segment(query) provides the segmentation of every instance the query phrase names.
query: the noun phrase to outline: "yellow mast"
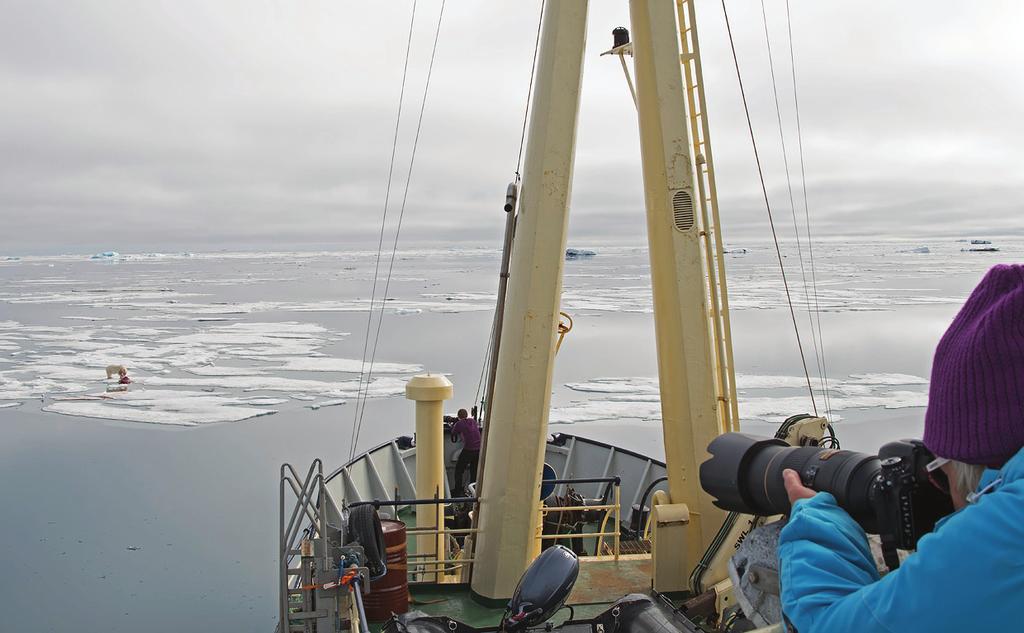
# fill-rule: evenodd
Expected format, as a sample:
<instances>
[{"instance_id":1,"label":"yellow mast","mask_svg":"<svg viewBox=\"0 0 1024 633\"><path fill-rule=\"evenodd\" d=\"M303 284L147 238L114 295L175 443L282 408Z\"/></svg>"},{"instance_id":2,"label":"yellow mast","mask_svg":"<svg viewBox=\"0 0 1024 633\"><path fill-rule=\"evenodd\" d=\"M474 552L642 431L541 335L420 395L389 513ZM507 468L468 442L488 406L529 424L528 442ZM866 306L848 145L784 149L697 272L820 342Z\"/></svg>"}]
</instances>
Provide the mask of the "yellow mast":
<instances>
[{"instance_id":1,"label":"yellow mast","mask_svg":"<svg viewBox=\"0 0 1024 633\"><path fill-rule=\"evenodd\" d=\"M669 482L668 500L653 508L654 588L664 591L688 589L687 580L723 524L725 515L699 487L698 465L707 458L706 447L719 433L737 428L737 416L726 288L706 116L700 111L705 105L691 0L632 0L630 4L641 148L646 205L665 451ZM586 0L562 0L545 4L519 216L492 403L489 410L487 456L483 463L481 502L472 585L475 594L492 599L509 598L519 577L538 552L540 471L543 460L550 397L585 36L587 5ZM724 578L721 553L714 558L706 579L713 583Z\"/></svg>"},{"instance_id":2,"label":"yellow mast","mask_svg":"<svg viewBox=\"0 0 1024 633\"><path fill-rule=\"evenodd\" d=\"M687 578L723 522L725 512L713 506L711 497L699 487L698 465L707 458L706 446L721 432L715 385L716 369L712 355L700 228L695 208L693 153L687 122L674 3L664 0L632 0L630 4L635 70L635 82L647 217L662 416L670 503L654 507L654 588L664 591L685 590Z\"/></svg>"},{"instance_id":3,"label":"yellow mast","mask_svg":"<svg viewBox=\"0 0 1024 633\"><path fill-rule=\"evenodd\" d=\"M493 402L489 403L487 453L483 466L479 529L475 546L472 591L488 599L509 599L519 578L537 553L539 486L545 448L565 248L588 5L587 0L560 0L545 3L521 195L495 382Z\"/></svg>"}]
</instances>

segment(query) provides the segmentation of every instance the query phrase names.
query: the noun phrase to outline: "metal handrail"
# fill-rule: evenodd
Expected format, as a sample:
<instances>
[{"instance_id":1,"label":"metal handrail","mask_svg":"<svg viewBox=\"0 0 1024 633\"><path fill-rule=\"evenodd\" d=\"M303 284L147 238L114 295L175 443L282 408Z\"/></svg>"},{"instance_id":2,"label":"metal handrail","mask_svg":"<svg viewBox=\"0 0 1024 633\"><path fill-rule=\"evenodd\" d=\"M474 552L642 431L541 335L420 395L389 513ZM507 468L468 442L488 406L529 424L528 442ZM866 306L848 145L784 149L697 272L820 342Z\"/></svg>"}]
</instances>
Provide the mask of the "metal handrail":
<instances>
[{"instance_id":1,"label":"metal handrail","mask_svg":"<svg viewBox=\"0 0 1024 633\"><path fill-rule=\"evenodd\" d=\"M415 560L415 565L409 565L407 573L410 577L410 583L418 582L413 580L417 575L432 574L436 576L449 571L447 565L454 564L458 567L465 565L473 566L474 558L458 559L449 559L441 557L441 552L411 554L407 557ZM360 506L372 506L376 509L386 506L394 507L397 511L398 507L403 506L445 505L463 503L470 503L477 507L480 501L479 497L461 497L441 498L436 496L432 498L412 499L377 499L353 502L345 506L349 509ZM415 526L406 528L406 534L419 536L428 535L468 535L477 533L480 529L474 528L463 528L449 529L443 525ZM424 571L426 566L440 567L442 568Z\"/></svg>"},{"instance_id":2,"label":"metal handrail","mask_svg":"<svg viewBox=\"0 0 1024 633\"><path fill-rule=\"evenodd\" d=\"M389 506L424 505L435 505L455 503L470 503L479 504L479 498L475 497L457 497L453 498L408 499L384 500L377 499L366 501L361 501L350 503L346 507L350 508L367 505L372 505L378 509L382 506Z\"/></svg>"},{"instance_id":3,"label":"metal handrail","mask_svg":"<svg viewBox=\"0 0 1024 633\"><path fill-rule=\"evenodd\" d=\"M289 464L283 464L280 469L279 500L280 504L279 525L279 625L282 631L288 631L290 626L289 578L292 574L290 563L295 554L295 543L300 531L300 513L311 520L310 534L322 535L326 524L326 510L328 502L334 503L324 484L322 460L314 459L300 485L298 472ZM286 483L295 495L296 501L289 518L286 523Z\"/></svg>"},{"instance_id":4,"label":"metal handrail","mask_svg":"<svg viewBox=\"0 0 1024 633\"><path fill-rule=\"evenodd\" d=\"M617 476L609 476L607 477L579 478L551 479L542 480L541 484L552 484L556 485L563 484L571 484L575 483L579 484L588 483L612 483L616 485L621 485L621 478Z\"/></svg>"},{"instance_id":5,"label":"metal handrail","mask_svg":"<svg viewBox=\"0 0 1024 633\"><path fill-rule=\"evenodd\" d=\"M557 485L561 484L612 483L614 502L609 504L574 506L544 506L542 501L539 511L542 518L546 514L558 512L577 511L605 510L598 532L586 532L567 535L563 534L543 534L543 521L541 521L540 531L537 537L538 541L583 538L596 538L596 556L600 556L605 537L613 537L613 554L614 560L618 561L620 554L621 506L620 492L621 488L621 479L617 476L603 477L556 479L543 480L543 484ZM616 530L609 532L605 530L609 517L614 515Z\"/></svg>"}]
</instances>

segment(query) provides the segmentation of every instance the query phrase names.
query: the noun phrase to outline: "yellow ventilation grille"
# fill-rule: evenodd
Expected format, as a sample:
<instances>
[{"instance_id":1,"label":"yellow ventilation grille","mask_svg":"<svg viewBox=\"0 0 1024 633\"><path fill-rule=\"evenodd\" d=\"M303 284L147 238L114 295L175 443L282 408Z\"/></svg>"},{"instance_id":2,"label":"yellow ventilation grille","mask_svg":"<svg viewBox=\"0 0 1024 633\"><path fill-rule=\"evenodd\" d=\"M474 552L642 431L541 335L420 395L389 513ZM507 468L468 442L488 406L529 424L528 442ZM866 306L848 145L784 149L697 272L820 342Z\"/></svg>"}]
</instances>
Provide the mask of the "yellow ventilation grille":
<instances>
[{"instance_id":1,"label":"yellow ventilation grille","mask_svg":"<svg viewBox=\"0 0 1024 633\"><path fill-rule=\"evenodd\" d=\"M677 230L686 232L694 227L694 217L693 202L690 194L684 190L678 190L673 196L673 212L674 224Z\"/></svg>"}]
</instances>

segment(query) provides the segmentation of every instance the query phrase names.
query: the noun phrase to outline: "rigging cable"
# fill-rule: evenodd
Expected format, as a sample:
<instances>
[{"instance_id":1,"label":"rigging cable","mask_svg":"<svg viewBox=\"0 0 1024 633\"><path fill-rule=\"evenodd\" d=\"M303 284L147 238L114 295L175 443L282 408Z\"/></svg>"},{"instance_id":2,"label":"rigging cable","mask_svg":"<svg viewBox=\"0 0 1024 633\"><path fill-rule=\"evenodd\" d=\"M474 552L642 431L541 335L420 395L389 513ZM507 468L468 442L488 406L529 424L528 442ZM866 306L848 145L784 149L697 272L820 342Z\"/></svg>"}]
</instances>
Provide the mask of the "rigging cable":
<instances>
[{"instance_id":1,"label":"rigging cable","mask_svg":"<svg viewBox=\"0 0 1024 633\"><path fill-rule=\"evenodd\" d=\"M404 98L414 28L416 9L416 0L413 0L399 99L398 109L396 117L392 151L390 159L378 247L376 255L375 267L363 349L350 440L350 460L354 455L357 434L356 427L358 420L360 397L366 365L366 359L374 310L374 306L386 225L387 214L393 177Z\"/></svg>"},{"instance_id":2,"label":"rigging cable","mask_svg":"<svg viewBox=\"0 0 1024 633\"><path fill-rule=\"evenodd\" d=\"M354 440L351 447L350 458L354 457L356 445L359 437L374 364L376 351L379 340L390 283L397 252L398 243L408 197L423 120L436 54L440 31L443 18L446 0L442 0L436 27L415 134L413 142L403 195L398 217L389 265L384 288L373 346L371 351L364 393L362 401L364 406L359 410L358 419L354 431Z\"/></svg>"},{"instance_id":3,"label":"rigging cable","mask_svg":"<svg viewBox=\"0 0 1024 633\"><path fill-rule=\"evenodd\" d=\"M521 180L520 171L525 141L525 137L527 126L535 74L543 16L546 0L542 0L539 13L535 39L535 43L527 94L522 127L520 143L515 172L515 179L517 184Z\"/></svg>"},{"instance_id":4,"label":"rigging cable","mask_svg":"<svg viewBox=\"0 0 1024 633\"><path fill-rule=\"evenodd\" d=\"M826 390L817 335L814 328L814 322L810 307L810 296L799 227L796 212L796 206L792 183L779 97L766 11L765 1L761 0L762 20L768 57L773 94L784 167L796 242L798 258L804 293L804 304L812 337L812 346L822 392ZM827 403L825 414L829 414Z\"/></svg>"},{"instance_id":5,"label":"rigging cable","mask_svg":"<svg viewBox=\"0 0 1024 633\"><path fill-rule=\"evenodd\" d=\"M481 411L483 411L483 402L480 397L486 375L491 353L495 327L492 320L490 332L487 341L488 341L481 368L476 389L473 400L474 404L481 404Z\"/></svg>"},{"instance_id":6,"label":"rigging cable","mask_svg":"<svg viewBox=\"0 0 1024 633\"><path fill-rule=\"evenodd\" d=\"M799 352L813 409L817 416L817 406L808 368L787 278L784 266L765 181L757 146L741 74L725 0L721 0L722 7L743 105L764 200L766 207L771 231L775 247L790 314L794 329Z\"/></svg>"},{"instance_id":7,"label":"rigging cable","mask_svg":"<svg viewBox=\"0 0 1024 633\"><path fill-rule=\"evenodd\" d=\"M789 0L786 0L786 13L789 47L792 75L793 96L798 145L798 151L804 212L807 236L815 315L817 323L818 337L820 345L821 363L826 411L826 415L832 413L824 343L822 332L820 316L821 312L818 297L818 289L816 281L816 274L811 235L811 225L809 217L807 189L805 172L801 122L797 86L792 28Z\"/></svg>"},{"instance_id":8,"label":"rigging cable","mask_svg":"<svg viewBox=\"0 0 1024 633\"><path fill-rule=\"evenodd\" d=\"M542 28L543 16L546 0L542 0L538 17L533 56L524 110L523 122L521 128L521 136L514 175L517 185L521 180L521 164L525 142L525 137L529 116L540 37ZM493 341L496 334L493 321L492 324L482 365L476 393L474 397L474 402L478 402L486 374L486 370L490 363L490 355L493 348ZM516 213L514 208L510 213ZM484 412L483 406L480 410ZM485 404L489 406L490 402Z\"/></svg>"}]
</instances>

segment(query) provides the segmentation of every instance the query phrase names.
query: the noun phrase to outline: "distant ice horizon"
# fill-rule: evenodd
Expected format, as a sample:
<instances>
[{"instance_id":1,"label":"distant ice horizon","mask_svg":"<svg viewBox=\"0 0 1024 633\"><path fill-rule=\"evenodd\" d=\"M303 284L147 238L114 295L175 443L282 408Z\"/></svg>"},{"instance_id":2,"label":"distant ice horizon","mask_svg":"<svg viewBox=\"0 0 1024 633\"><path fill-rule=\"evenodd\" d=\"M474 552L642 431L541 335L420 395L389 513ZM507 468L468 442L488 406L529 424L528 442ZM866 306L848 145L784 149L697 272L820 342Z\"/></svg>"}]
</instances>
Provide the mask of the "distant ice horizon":
<instances>
[{"instance_id":1,"label":"distant ice horizon","mask_svg":"<svg viewBox=\"0 0 1024 633\"><path fill-rule=\"evenodd\" d=\"M344 254L353 256L376 255L377 245L369 240L337 243L311 242L262 243L240 242L213 249L207 244L188 244L136 245L127 248L114 241L90 246L56 247L49 249L30 249L22 251L0 247L0 264L11 258L29 258L92 257L112 252L122 257L136 257L157 256L164 257L185 256L264 255L294 253L309 254ZM898 235L843 234L813 235L813 244L878 243L929 243L965 242L973 239L1002 240L1024 240L1024 227L1019 231L979 231L968 233L959 232ZM441 240L411 240L399 244L397 253L462 250L497 251L502 247L499 236L492 240L466 240L445 242ZM601 248L647 248L647 241L644 235L633 237L569 237L566 247ZM732 239L726 231L726 247L773 246L772 235L741 234ZM796 249L796 242L791 233L787 234L783 226L779 241L783 250ZM381 257L390 256L392 241L386 240ZM807 248L806 236L801 234L801 245L805 253Z\"/></svg>"}]
</instances>

